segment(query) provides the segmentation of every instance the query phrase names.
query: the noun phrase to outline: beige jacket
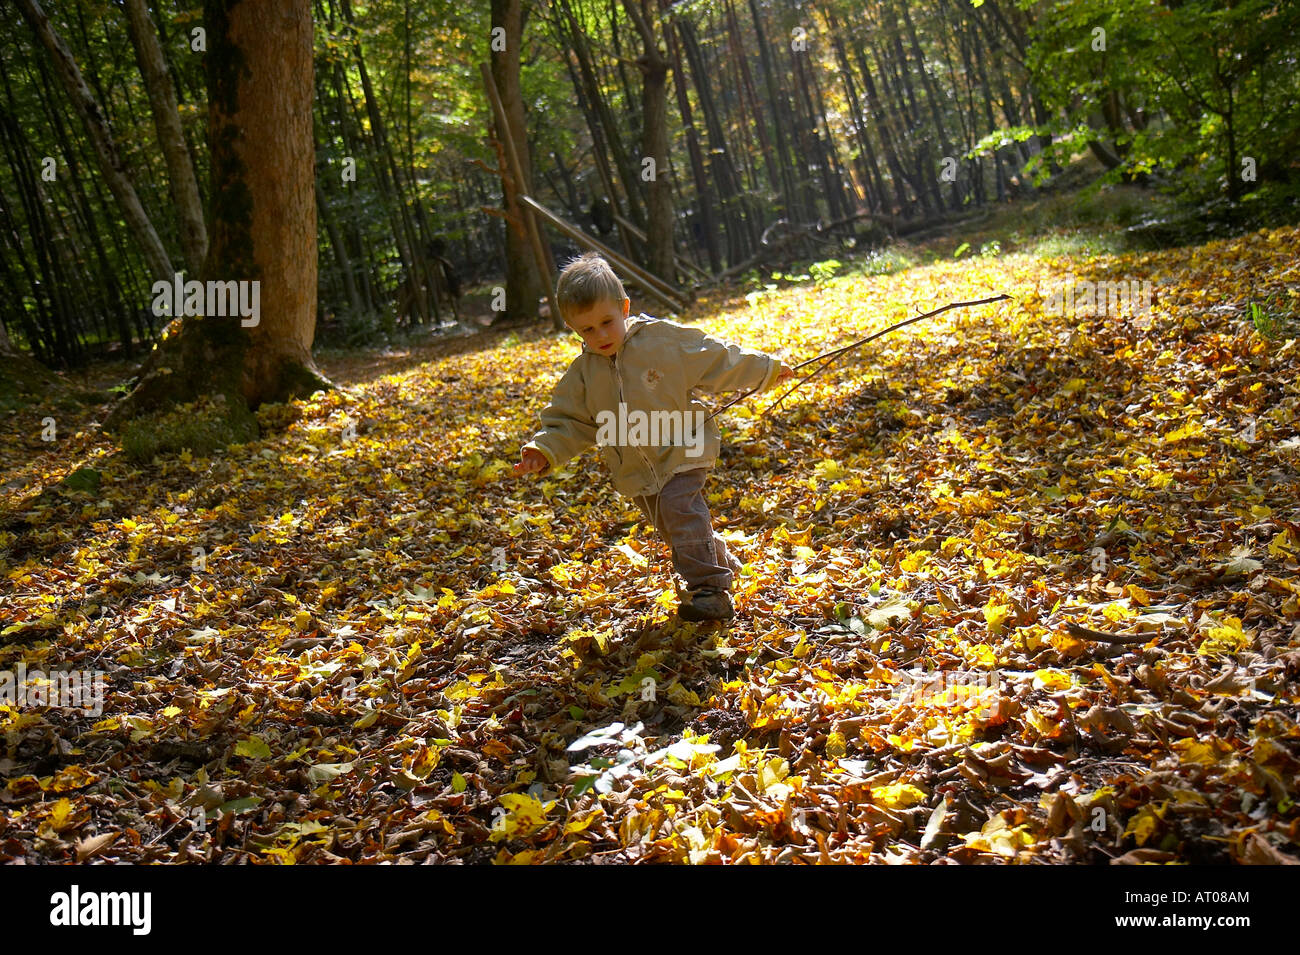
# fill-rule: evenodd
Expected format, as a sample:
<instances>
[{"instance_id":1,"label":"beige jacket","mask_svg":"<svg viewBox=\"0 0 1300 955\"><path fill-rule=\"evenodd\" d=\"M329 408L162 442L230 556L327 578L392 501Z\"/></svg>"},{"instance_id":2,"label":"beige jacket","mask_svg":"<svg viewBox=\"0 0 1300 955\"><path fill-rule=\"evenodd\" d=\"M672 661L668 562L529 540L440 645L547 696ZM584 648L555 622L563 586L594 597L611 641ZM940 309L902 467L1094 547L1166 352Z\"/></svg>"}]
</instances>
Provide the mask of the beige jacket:
<instances>
[{"instance_id":1,"label":"beige jacket","mask_svg":"<svg viewBox=\"0 0 1300 955\"><path fill-rule=\"evenodd\" d=\"M542 428L525 447L540 451L549 463L546 474L593 445L598 445L618 491L627 496L656 494L674 473L716 464L721 438L714 420L705 421L711 410L694 397L693 390L713 393L771 388L780 373L780 360L709 337L696 328L644 315L629 319L622 348L612 358L584 349L554 388L550 405L541 412Z\"/></svg>"}]
</instances>

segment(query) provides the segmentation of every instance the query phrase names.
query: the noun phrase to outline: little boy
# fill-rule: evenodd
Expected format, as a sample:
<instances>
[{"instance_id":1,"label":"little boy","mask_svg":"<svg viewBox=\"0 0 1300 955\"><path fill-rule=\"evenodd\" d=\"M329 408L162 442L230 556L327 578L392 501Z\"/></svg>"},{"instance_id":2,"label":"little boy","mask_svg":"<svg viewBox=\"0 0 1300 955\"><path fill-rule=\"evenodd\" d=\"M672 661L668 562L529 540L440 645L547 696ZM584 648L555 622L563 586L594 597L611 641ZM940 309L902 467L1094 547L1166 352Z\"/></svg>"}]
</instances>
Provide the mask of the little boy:
<instances>
[{"instance_id":1,"label":"little boy","mask_svg":"<svg viewBox=\"0 0 1300 955\"><path fill-rule=\"evenodd\" d=\"M684 621L725 620L734 616L729 593L734 575L742 567L715 533L702 489L720 449L720 435L705 406L692 396L692 388L707 392L768 389L794 372L776 358L713 339L694 328L644 315L628 320L630 302L619 279L601 256L591 252L567 264L557 283L556 303L563 319L583 340L583 349L556 386L549 406L541 413L542 429L522 448L515 474L546 473L593 445L598 445L618 491L632 498L669 545L674 569L687 586L679 590L679 614Z\"/></svg>"}]
</instances>

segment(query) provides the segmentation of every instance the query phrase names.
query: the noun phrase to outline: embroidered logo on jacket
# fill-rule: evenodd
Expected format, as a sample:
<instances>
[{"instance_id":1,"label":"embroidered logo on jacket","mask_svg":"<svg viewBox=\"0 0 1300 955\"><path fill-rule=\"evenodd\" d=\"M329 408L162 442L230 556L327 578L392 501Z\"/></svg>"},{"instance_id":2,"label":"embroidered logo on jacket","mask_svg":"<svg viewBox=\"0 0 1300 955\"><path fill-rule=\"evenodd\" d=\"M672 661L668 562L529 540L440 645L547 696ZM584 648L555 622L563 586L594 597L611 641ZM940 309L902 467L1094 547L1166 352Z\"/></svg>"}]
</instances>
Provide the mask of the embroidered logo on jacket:
<instances>
[{"instance_id":1,"label":"embroidered logo on jacket","mask_svg":"<svg viewBox=\"0 0 1300 955\"><path fill-rule=\"evenodd\" d=\"M656 389L658 383L663 377L663 373L654 368L648 368L644 373L642 377L644 385L647 389L652 391Z\"/></svg>"}]
</instances>

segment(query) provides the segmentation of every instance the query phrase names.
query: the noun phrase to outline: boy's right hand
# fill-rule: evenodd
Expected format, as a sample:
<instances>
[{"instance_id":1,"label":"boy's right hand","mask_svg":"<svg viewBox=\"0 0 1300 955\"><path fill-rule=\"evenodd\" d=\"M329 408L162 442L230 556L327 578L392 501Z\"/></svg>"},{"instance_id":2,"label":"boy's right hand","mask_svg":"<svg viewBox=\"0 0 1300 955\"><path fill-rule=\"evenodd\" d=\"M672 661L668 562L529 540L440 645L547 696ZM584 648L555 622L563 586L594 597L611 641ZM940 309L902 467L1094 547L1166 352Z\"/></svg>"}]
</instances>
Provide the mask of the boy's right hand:
<instances>
[{"instance_id":1,"label":"boy's right hand","mask_svg":"<svg viewBox=\"0 0 1300 955\"><path fill-rule=\"evenodd\" d=\"M515 464L513 469L515 474L521 476L527 474L540 472L546 470L549 466L549 461L542 453L534 448L523 448L521 452L521 459L519 463Z\"/></svg>"}]
</instances>

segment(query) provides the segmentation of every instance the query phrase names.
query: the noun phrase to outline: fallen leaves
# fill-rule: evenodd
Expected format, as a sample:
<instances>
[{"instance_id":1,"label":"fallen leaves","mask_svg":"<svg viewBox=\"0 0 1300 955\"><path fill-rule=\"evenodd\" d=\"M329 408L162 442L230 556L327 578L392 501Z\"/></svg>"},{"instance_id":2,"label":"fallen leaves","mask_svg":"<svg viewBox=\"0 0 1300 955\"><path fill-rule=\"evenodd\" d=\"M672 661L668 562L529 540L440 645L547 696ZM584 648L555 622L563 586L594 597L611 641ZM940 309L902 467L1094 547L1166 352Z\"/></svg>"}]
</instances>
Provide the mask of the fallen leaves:
<instances>
[{"instance_id":1,"label":"fallen leaves","mask_svg":"<svg viewBox=\"0 0 1300 955\"><path fill-rule=\"evenodd\" d=\"M708 495L719 529L747 566L734 585L740 619L726 630L676 622L666 552L637 510L605 487L589 457L537 482L514 482L506 468L573 347L542 332L309 400L284 431L206 460L184 455L136 471L88 442L47 469L73 475L77 492L7 504L0 525L7 592L0 649L3 668L102 670L109 680L101 712L1 705L0 858L35 861L470 862L890 862L1295 862L1300 744L1295 681L1300 672L1300 448L1295 348L1261 339L1219 306L1282 283L1298 235L1285 229L1200 249L1078 263L1003 256L825 282L812 309L796 289L723 305L704 317L706 330L795 359L840 345L918 308L987 286L1015 291L1017 302L904 330L853 364L816 379L764 420L742 405L724 415L724 456ZM1123 316L1045 316L1036 288L1080 269L1161 276L1161 296L1141 327ZM1251 290L1224 284L1213 264L1225 256L1250 264ZM8 432L4 447L49 450Z\"/></svg>"}]
</instances>

